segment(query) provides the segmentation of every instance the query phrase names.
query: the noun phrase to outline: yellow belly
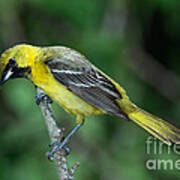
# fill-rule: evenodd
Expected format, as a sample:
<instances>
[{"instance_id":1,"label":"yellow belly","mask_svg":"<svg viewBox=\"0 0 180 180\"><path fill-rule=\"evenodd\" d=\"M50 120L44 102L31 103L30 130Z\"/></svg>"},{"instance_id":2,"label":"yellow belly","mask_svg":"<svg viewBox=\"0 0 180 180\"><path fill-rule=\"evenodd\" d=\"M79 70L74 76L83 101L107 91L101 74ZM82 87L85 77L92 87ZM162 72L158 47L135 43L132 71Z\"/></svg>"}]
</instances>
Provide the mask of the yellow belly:
<instances>
[{"instance_id":1,"label":"yellow belly","mask_svg":"<svg viewBox=\"0 0 180 180\"><path fill-rule=\"evenodd\" d=\"M88 115L95 114L102 114L106 112L102 110L97 108L94 106L86 102L82 99L79 97L75 95L58 82L50 73L39 71L38 75L36 70L36 74L35 72L34 76L32 71L33 78L34 79L32 79L36 86L43 90L44 92L56 102L60 105L67 111L76 115L78 114L86 116Z\"/></svg>"}]
</instances>

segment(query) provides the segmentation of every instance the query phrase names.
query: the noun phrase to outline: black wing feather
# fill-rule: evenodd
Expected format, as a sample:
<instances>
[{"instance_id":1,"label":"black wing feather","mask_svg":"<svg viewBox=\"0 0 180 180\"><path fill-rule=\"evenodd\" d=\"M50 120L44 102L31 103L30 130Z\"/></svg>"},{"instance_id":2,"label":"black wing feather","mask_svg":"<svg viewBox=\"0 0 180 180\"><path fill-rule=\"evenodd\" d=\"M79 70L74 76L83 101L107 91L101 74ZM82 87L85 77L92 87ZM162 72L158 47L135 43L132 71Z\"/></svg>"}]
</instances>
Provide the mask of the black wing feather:
<instances>
[{"instance_id":1,"label":"black wing feather","mask_svg":"<svg viewBox=\"0 0 180 180\"><path fill-rule=\"evenodd\" d=\"M70 66L69 60L68 59L64 60L60 59L62 60L51 60L46 62L51 71L51 72L56 80L63 85L69 90L84 100L92 105L112 114L117 115L123 115L123 114L116 100L122 98L121 94L120 93L116 88L112 82L108 79L99 71L93 66L91 64L87 64L90 66L80 66L74 67Z\"/></svg>"}]
</instances>

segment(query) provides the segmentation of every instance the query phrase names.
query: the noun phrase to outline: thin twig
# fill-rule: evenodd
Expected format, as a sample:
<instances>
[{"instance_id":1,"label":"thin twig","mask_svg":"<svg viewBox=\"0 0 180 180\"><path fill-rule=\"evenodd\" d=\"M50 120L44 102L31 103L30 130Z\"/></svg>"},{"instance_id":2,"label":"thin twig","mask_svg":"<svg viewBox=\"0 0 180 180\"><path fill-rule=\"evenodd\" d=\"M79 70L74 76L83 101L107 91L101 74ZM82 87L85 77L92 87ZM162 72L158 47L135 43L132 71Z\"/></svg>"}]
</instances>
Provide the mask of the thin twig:
<instances>
[{"instance_id":1,"label":"thin twig","mask_svg":"<svg viewBox=\"0 0 180 180\"><path fill-rule=\"evenodd\" d=\"M55 120L53 115L51 106L47 99L44 98L40 103L39 105L42 113L45 120L46 125L48 129L49 134L51 141L51 143L56 142L61 142L61 141L63 137L63 129L58 127ZM76 165L71 169L68 168L68 163L66 157L66 152L62 149L54 154L54 156L53 160L55 163L58 176L58 179L61 180L74 180L74 176L75 169L77 169ZM38 96L44 93L41 89L37 88L37 94Z\"/></svg>"}]
</instances>

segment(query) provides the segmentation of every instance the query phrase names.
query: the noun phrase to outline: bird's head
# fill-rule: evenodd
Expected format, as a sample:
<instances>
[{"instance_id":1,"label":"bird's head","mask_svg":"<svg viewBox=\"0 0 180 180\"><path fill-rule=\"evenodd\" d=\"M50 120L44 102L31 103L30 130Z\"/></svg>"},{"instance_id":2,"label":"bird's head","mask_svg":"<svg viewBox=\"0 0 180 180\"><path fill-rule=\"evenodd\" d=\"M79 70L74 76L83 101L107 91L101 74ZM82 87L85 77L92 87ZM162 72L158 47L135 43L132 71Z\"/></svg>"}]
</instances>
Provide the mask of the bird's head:
<instances>
[{"instance_id":1,"label":"bird's head","mask_svg":"<svg viewBox=\"0 0 180 180\"><path fill-rule=\"evenodd\" d=\"M0 58L0 73L2 73L0 84L1 85L7 81L8 80L14 78L27 77L29 73L30 75L32 65L34 64L35 60L37 57L38 52L40 48L34 46L24 44L18 45L8 49L4 52L2 54Z\"/></svg>"}]
</instances>

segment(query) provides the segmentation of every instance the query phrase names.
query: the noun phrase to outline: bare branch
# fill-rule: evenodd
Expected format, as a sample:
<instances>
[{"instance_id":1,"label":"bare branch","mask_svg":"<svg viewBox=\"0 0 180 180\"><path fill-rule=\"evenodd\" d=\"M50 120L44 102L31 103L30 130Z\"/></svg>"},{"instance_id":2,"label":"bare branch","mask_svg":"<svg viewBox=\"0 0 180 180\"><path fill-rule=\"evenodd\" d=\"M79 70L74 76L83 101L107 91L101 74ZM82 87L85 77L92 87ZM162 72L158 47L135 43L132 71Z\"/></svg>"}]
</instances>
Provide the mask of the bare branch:
<instances>
[{"instance_id":1,"label":"bare branch","mask_svg":"<svg viewBox=\"0 0 180 180\"><path fill-rule=\"evenodd\" d=\"M50 104L47 99L43 99L40 103L39 105L42 113L45 120L46 125L48 129L49 134L51 141L51 143L59 141L60 143L63 137L63 132L62 128L58 128L55 120L52 113L52 109ZM74 178L73 176L75 171L78 167L77 163L72 169L69 169L68 167L68 163L66 157L66 153L64 149L62 149L54 154L54 159L53 159L55 163L58 176L58 179L61 180L74 180ZM44 95L44 93L41 89L37 88L37 94L38 96L42 94L43 93Z\"/></svg>"}]
</instances>

